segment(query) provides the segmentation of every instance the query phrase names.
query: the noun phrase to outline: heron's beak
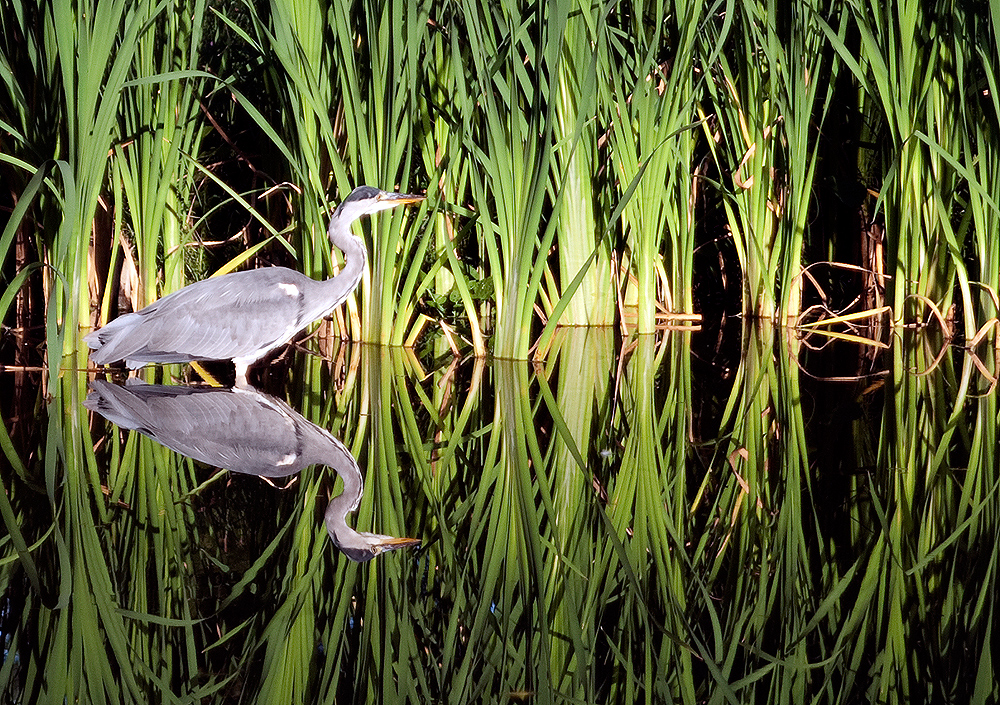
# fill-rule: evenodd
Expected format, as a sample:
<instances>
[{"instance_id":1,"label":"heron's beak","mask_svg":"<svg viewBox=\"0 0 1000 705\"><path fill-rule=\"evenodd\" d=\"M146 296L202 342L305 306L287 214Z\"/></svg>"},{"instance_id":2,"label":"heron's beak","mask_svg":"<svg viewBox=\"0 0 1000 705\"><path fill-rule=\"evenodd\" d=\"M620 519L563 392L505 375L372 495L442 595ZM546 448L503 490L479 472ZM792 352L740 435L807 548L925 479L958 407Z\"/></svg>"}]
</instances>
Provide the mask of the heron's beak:
<instances>
[{"instance_id":1,"label":"heron's beak","mask_svg":"<svg viewBox=\"0 0 1000 705\"><path fill-rule=\"evenodd\" d=\"M426 197L421 195L409 194L387 193L380 199L389 202L394 206L416 203L425 200Z\"/></svg>"},{"instance_id":2,"label":"heron's beak","mask_svg":"<svg viewBox=\"0 0 1000 705\"><path fill-rule=\"evenodd\" d=\"M378 543L382 551L391 551L418 546L422 543L420 539L401 537L386 537Z\"/></svg>"}]
</instances>

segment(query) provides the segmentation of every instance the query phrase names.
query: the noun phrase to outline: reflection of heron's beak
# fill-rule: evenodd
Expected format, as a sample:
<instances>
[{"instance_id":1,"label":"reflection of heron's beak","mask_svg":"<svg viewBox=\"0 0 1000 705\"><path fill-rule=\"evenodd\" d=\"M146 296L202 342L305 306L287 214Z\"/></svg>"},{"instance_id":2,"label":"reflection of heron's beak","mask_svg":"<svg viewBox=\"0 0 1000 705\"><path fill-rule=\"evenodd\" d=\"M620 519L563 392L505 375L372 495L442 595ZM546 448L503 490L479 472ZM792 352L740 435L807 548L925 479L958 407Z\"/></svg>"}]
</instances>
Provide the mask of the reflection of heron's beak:
<instances>
[{"instance_id":1,"label":"reflection of heron's beak","mask_svg":"<svg viewBox=\"0 0 1000 705\"><path fill-rule=\"evenodd\" d=\"M411 547L419 546L422 543L420 539L401 537L385 537L379 544L382 551L391 551Z\"/></svg>"}]
</instances>

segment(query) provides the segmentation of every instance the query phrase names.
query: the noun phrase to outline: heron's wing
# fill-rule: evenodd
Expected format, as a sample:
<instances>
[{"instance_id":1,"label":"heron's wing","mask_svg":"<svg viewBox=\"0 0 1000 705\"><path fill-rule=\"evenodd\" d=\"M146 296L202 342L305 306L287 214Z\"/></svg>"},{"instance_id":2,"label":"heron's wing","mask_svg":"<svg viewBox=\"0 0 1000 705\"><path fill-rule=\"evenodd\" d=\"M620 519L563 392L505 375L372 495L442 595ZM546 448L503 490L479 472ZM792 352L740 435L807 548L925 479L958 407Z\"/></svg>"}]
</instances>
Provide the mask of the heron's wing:
<instances>
[{"instance_id":1,"label":"heron's wing","mask_svg":"<svg viewBox=\"0 0 1000 705\"><path fill-rule=\"evenodd\" d=\"M123 359L140 363L184 362L194 359L227 359L237 357L254 359L287 340L310 321L311 299L318 283L293 270L277 267L235 273L198 282L165 297L136 313L121 317L87 337L88 344L99 349L92 357L99 365Z\"/></svg>"}]
</instances>

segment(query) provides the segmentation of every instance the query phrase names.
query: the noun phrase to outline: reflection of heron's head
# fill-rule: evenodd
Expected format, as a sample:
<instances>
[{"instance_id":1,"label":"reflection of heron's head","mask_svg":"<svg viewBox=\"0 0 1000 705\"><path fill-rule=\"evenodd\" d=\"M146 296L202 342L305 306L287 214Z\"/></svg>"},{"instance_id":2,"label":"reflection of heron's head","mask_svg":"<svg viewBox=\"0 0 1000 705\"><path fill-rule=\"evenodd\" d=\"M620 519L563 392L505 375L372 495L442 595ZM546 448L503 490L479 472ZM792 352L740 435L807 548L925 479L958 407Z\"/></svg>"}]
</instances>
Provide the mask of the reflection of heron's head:
<instances>
[{"instance_id":1,"label":"reflection of heron's head","mask_svg":"<svg viewBox=\"0 0 1000 705\"><path fill-rule=\"evenodd\" d=\"M422 541L412 538L400 538L365 532L358 532L348 527L344 521L344 517L334 518L327 516L327 528L334 545L350 559L356 562L364 562L372 559L381 553L419 545Z\"/></svg>"},{"instance_id":2,"label":"reflection of heron's head","mask_svg":"<svg viewBox=\"0 0 1000 705\"><path fill-rule=\"evenodd\" d=\"M350 559L357 562L362 562L370 560L381 553L419 545L420 539L401 538L366 532L359 532L347 525L346 516L359 508L364 489L362 473L353 455L341 442L325 431L323 433L328 442L328 446L323 453L321 462L336 471L343 482L343 492L331 499L325 513L325 522L327 530L334 545Z\"/></svg>"}]
</instances>

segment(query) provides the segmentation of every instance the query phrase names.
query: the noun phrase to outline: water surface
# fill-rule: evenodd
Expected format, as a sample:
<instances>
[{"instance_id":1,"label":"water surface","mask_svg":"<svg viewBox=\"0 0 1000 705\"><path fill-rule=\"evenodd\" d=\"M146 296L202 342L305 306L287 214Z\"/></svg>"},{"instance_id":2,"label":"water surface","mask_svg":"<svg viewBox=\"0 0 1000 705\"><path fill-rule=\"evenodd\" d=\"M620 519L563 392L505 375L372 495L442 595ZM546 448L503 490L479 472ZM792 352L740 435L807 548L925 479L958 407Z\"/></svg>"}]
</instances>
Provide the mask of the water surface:
<instances>
[{"instance_id":1,"label":"water surface","mask_svg":"<svg viewBox=\"0 0 1000 705\"><path fill-rule=\"evenodd\" d=\"M921 337L875 353L849 346L810 353L793 337L754 327L744 332L740 360L714 360L688 332L639 339L618 350L611 330L566 330L542 363L450 361L436 369L407 351L347 345L330 361L303 355L286 377L259 376L283 413L341 444L363 477L364 495L347 521L355 530L419 538L422 544L356 563L332 543L323 515L342 488L334 444L327 462L298 467L284 450L273 461L295 471L270 482L247 474L257 429L249 422L230 464L192 460L151 439L155 417L126 431L84 407L89 377L66 369L42 410L39 448L22 448L4 477L6 536L0 578L5 693L14 701L341 702L365 701L704 702L907 701L996 696L990 647L997 592L997 497L995 359L945 351ZM208 436L213 422L200 416L197 432Z\"/></svg>"}]
</instances>

